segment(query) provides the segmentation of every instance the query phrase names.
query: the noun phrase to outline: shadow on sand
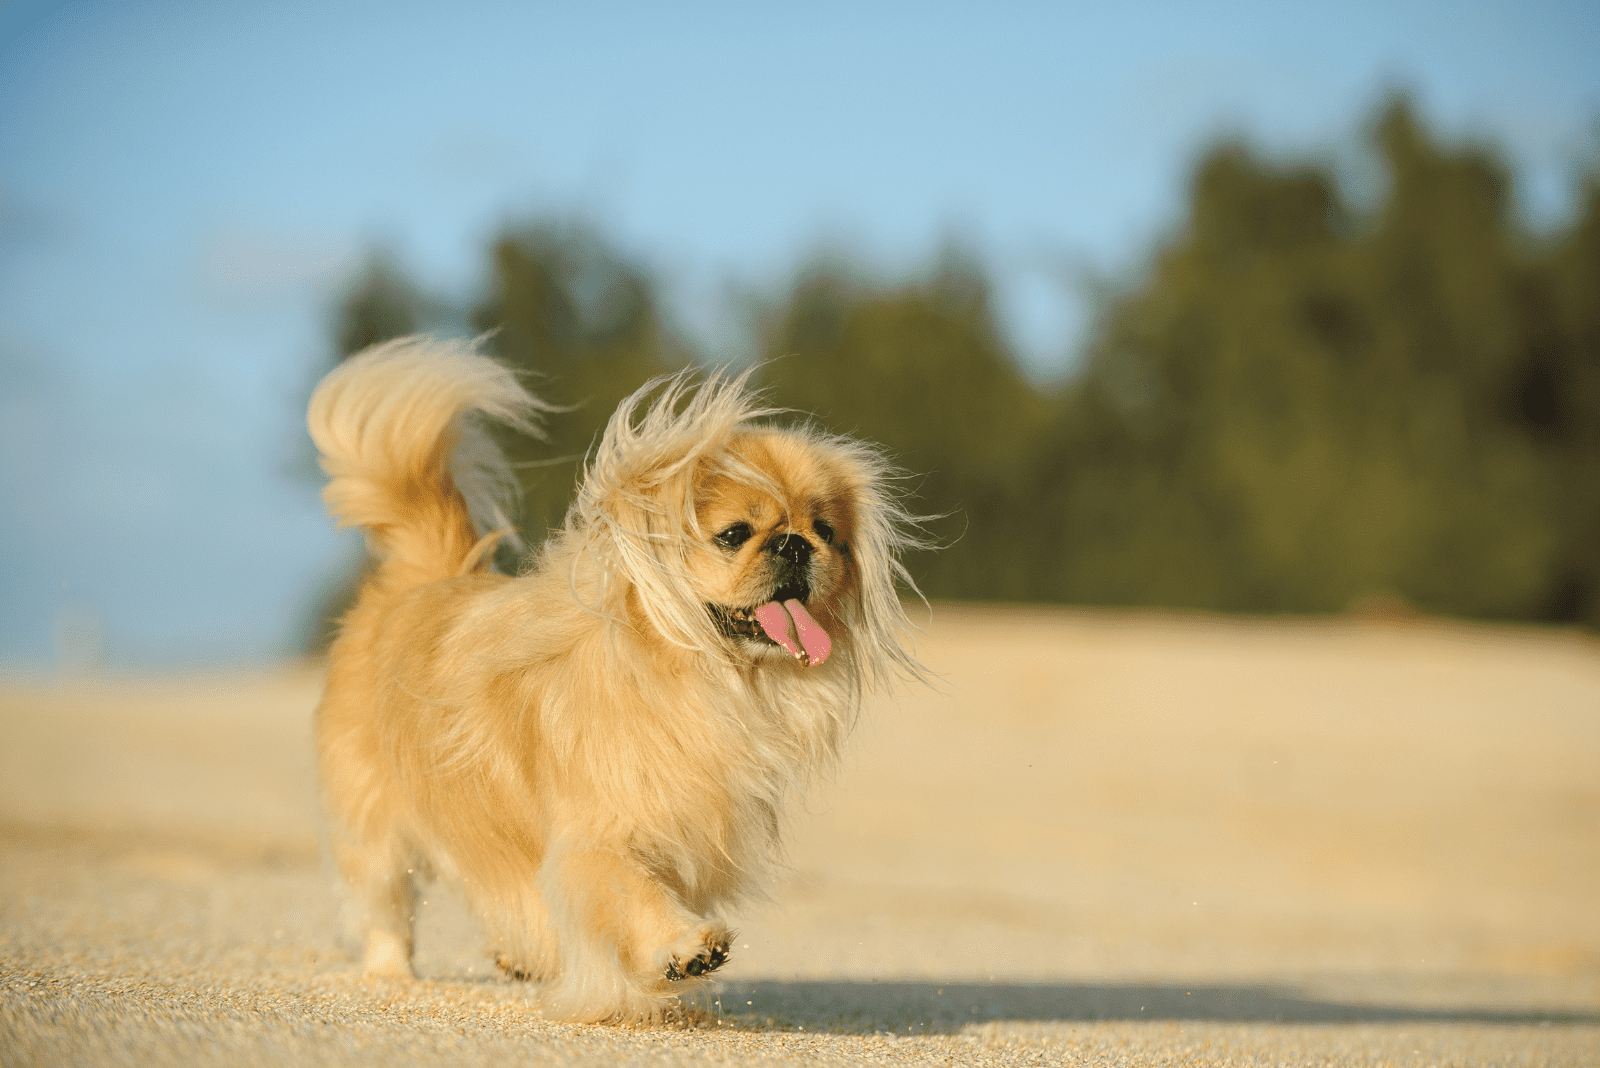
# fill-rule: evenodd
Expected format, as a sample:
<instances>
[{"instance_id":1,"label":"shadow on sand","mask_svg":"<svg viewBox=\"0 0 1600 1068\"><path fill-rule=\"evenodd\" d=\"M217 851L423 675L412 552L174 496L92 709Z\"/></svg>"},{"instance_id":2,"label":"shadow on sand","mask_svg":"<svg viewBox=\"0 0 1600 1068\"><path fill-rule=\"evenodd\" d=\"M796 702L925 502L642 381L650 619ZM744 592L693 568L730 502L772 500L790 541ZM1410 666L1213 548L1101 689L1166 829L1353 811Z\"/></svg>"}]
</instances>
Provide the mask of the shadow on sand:
<instances>
[{"instance_id":1,"label":"shadow on sand","mask_svg":"<svg viewBox=\"0 0 1600 1068\"><path fill-rule=\"evenodd\" d=\"M1135 984L846 981L729 981L718 995L721 1011L745 1026L856 1032L889 1031L950 1034L968 1025L998 1021L1017 1022L1170 1020L1251 1023L1326 1024L1411 1022L1505 1025L1600 1024L1600 1012L1471 1006L1439 1007L1329 1000L1298 993L1292 988L1261 985L1139 985Z\"/></svg>"}]
</instances>

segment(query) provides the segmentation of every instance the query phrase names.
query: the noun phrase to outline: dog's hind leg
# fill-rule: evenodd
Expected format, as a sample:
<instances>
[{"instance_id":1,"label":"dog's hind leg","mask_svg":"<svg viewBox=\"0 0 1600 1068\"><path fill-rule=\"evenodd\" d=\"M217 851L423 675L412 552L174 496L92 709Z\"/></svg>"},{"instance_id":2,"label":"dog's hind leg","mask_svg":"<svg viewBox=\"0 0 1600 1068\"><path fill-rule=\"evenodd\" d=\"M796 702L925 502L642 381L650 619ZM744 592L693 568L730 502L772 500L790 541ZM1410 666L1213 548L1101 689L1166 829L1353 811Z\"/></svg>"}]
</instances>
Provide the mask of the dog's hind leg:
<instances>
[{"instance_id":1,"label":"dog's hind leg","mask_svg":"<svg viewBox=\"0 0 1600 1068\"><path fill-rule=\"evenodd\" d=\"M412 877L423 869L423 857L410 830L391 774L386 768L375 726L375 716L364 680L332 665L328 690L317 713L316 730L328 843L345 885L345 928L362 943L363 970L370 975L408 978L412 976L413 929L417 896ZM351 639L348 628L340 643Z\"/></svg>"},{"instance_id":2,"label":"dog's hind leg","mask_svg":"<svg viewBox=\"0 0 1600 1068\"><path fill-rule=\"evenodd\" d=\"M369 827L365 842L352 841L353 835L336 833L332 835L335 857L347 888L347 925L363 942L362 959L364 972L369 975L396 978L412 978L413 933L417 897L414 878L422 861L417 851L393 832L382 836L371 835Z\"/></svg>"},{"instance_id":3,"label":"dog's hind leg","mask_svg":"<svg viewBox=\"0 0 1600 1068\"><path fill-rule=\"evenodd\" d=\"M413 937L417 893L411 874L394 866L386 872L371 872L363 889L368 919L363 964L363 971L369 975L403 978L415 977L411 961L414 946Z\"/></svg>"}]
</instances>

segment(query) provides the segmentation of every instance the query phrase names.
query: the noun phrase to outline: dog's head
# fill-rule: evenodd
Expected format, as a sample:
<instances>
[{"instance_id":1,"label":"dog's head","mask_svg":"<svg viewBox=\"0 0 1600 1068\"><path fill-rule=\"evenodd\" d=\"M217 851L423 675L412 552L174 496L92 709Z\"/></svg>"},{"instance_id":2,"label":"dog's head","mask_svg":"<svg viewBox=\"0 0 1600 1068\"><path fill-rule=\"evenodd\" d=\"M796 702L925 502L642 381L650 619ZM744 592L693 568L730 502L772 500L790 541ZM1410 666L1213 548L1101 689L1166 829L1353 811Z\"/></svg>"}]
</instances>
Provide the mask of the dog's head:
<instances>
[{"instance_id":1,"label":"dog's head","mask_svg":"<svg viewBox=\"0 0 1600 1068\"><path fill-rule=\"evenodd\" d=\"M876 449L808 428L778 428L756 422L774 411L757 407L741 379L714 379L694 389L677 376L648 385L618 407L591 459L569 521L569 535L581 537L604 577L601 605L590 606L649 630L670 645L734 662L779 664L787 659L814 671L831 662L867 681L915 666L900 643L907 624L894 585L908 581L897 554L913 542L911 519L889 490L887 465Z\"/></svg>"}]
</instances>

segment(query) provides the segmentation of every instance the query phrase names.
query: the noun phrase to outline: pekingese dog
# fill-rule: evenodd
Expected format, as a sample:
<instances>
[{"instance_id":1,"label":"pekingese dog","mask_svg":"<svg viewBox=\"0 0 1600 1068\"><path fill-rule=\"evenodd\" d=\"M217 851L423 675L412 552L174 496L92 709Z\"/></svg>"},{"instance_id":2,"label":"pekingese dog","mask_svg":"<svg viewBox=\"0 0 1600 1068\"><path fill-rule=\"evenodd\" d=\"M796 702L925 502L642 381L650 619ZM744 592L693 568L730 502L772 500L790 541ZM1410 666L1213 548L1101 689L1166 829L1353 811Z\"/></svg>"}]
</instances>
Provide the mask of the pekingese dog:
<instances>
[{"instance_id":1,"label":"pekingese dog","mask_svg":"<svg viewBox=\"0 0 1600 1068\"><path fill-rule=\"evenodd\" d=\"M339 627L315 728L331 847L363 930L368 974L410 977L416 873L440 873L459 883L507 973L545 983L541 1000L550 1016L588 1021L656 1018L685 983L727 961L733 936L720 911L755 889L778 858L785 805L832 763L867 691L918 669L902 644L907 624L897 596L898 554L912 542L910 519L888 488L885 461L868 445L811 430L770 426L741 379L712 378L696 388L681 374L652 382L621 404L590 454L570 513L515 578L488 569L494 545L506 535L510 470L487 433L486 420L534 434L543 406L507 368L466 345L410 337L352 357L323 380L310 401L308 425L330 479L323 497L340 524L363 527L377 565Z\"/></svg>"}]
</instances>

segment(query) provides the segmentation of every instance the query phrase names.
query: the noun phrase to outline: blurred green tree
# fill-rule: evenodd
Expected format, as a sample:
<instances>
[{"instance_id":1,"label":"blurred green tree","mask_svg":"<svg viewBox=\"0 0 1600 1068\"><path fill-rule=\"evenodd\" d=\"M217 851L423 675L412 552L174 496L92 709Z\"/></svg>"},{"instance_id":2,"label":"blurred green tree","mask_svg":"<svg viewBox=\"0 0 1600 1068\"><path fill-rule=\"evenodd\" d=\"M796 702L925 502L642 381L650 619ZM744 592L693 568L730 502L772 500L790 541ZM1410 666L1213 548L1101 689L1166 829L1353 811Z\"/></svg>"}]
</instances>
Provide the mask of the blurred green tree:
<instances>
[{"instance_id":1,"label":"blurred green tree","mask_svg":"<svg viewBox=\"0 0 1600 1068\"><path fill-rule=\"evenodd\" d=\"M1508 407L1517 423L1545 449L1551 469L1559 487L1559 545L1546 618L1600 628L1600 173L1591 173L1584 183L1581 215L1576 225L1560 238L1544 265L1543 285L1533 286L1522 308L1529 342L1510 382Z\"/></svg>"},{"instance_id":2,"label":"blurred green tree","mask_svg":"<svg viewBox=\"0 0 1600 1068\"><path fill-rule=\"evenodd\" d=\"M1537 310L1551 299L1533 242L1513 223L1504 166L1486 152L1442 150L1427 139L1405 102L1395 101L1378 122L1376 139L1391 187L1376 219L1354 218L1323 167L1272 167L1236 144L1214 150L1197 170L1187 226L1156 258L1143 284L1113 302L1099 324L1082 377L1066 392L1033 466L1035 491L1061 520L1052 555L1064 569L1052 596L1096 603L1162 604L1249 611L1327 611L1372 594L1396 594L1428 611L1532 619L1550 614L1560 544L1561 479L1536 433L1507 416L1507 384L1523 373L1555 319Z\"/></svg>"}]
</instances>

